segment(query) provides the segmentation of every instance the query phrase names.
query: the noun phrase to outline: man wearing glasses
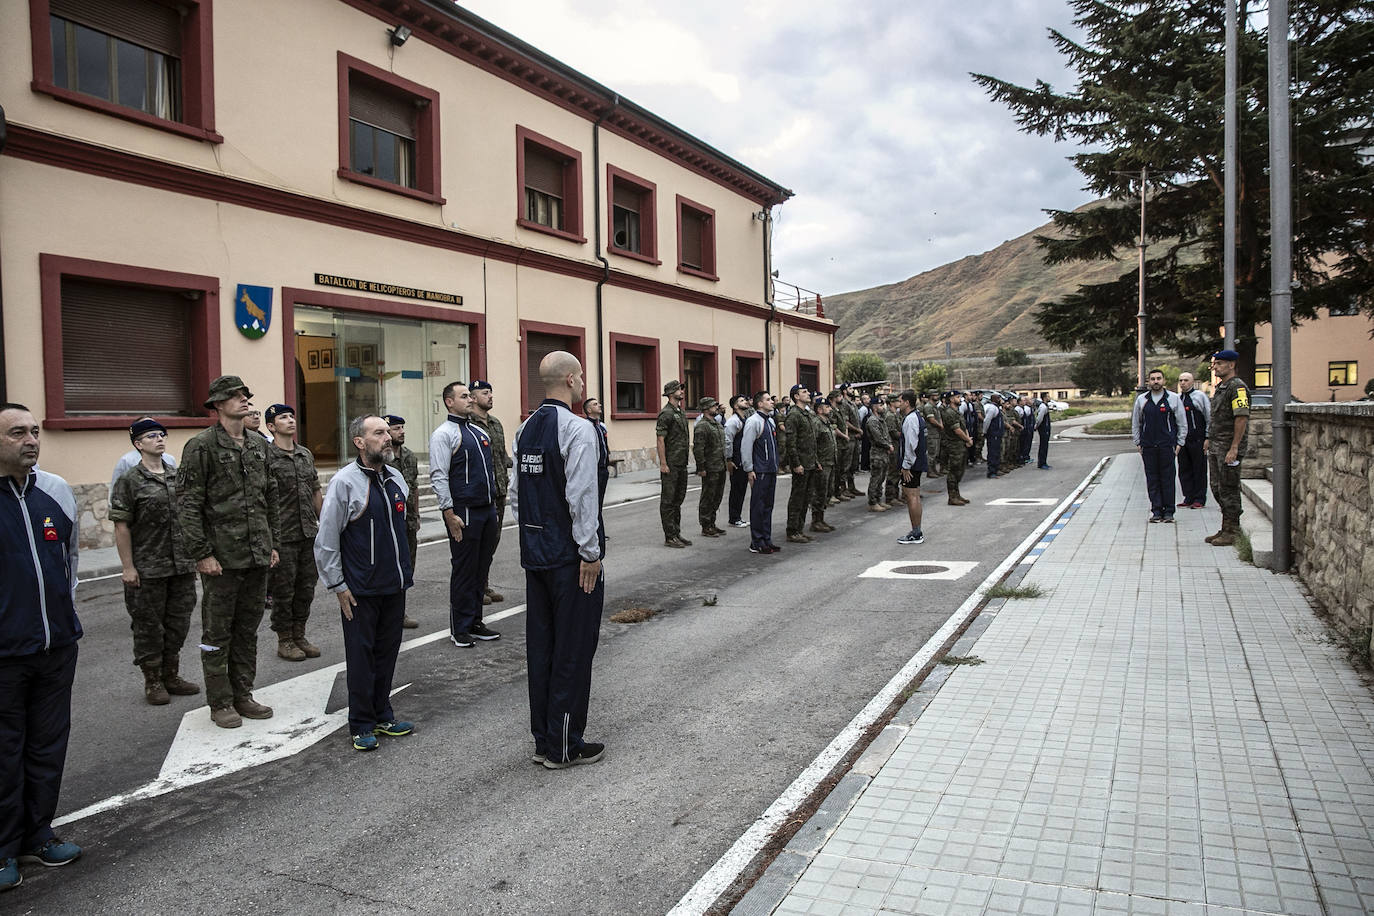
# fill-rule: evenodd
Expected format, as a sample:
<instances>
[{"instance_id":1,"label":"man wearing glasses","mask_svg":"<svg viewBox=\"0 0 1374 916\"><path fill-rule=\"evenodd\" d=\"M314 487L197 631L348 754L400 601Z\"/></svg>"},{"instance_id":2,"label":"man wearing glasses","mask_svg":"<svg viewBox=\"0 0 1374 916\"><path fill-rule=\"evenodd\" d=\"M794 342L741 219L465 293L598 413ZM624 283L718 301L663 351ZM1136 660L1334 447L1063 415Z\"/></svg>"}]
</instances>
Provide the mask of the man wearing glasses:
<instances>
[{"instance_id":1,"label":"man wearing glasses","mask_svg":"<svg viewBox=\"0 0 1374 916\"><path fill-rule=\"evenodd\" d=\"M686 495L688 455L690 448L690 432L684 408L685 386L675 378L664 385L663 394L667 402L657 417L656 430L656 447L661 479L660 515L665 538L665 546L679 548L690 546L691 542L681 536L681 507Z\"/></svg>"}]
</instances>

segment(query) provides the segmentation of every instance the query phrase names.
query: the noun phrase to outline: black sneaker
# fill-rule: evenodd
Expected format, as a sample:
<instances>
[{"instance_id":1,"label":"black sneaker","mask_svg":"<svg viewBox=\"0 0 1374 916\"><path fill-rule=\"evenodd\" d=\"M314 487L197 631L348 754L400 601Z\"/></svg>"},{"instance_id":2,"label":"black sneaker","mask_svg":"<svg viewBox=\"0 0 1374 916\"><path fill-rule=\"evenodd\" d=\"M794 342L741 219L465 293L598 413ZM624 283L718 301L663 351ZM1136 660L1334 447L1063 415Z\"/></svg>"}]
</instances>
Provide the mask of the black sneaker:
<instances>
[{"instance_id":1,"label":"black sneaker","mask_svg":"<svg viewBox=\"0 0 1374 916\"><path fill-rule=\"evenodd\" d=\"M542 764L546 769L561 769L582 764L591 764L599 761L604 756L605 748L603 744L587 742L573 752L567 761L558 761L550 757L546 757Z\"/></svg>"},{"instance_id":2,"label":"black sneaker","mask_svg":"<svg viewBox=\"0 0 1374 916\"><path fill-rule=\"evenodd\" d=\"M905 545L917 545L924 542L924 537L922 531L915 530L897 539L897 543Z\"/></svg>"},{"instance_id":3,"label":"black sneaker","mask_svg":"<svg viewBox=\"0 0 1374 916\"><path fill-rule=\"evenodd\" d=\"M766 554L770 552L766 547L752 545L748 548L750 552L756 554Z\"/></svg>"},{"instance_id":4,"label":"black sneaker","mask_svg":"<svg viewBox=\"0 0 1374 916\"><path fill-rule=\"evenodd\" d=\"M476 644L473 638L467 631L451 635L451 640L455 646L463 648L473 647Z\"/></svg>"},{"instance_id":5,"label":"black sneaker","mask_svg":"<svg viewBox=\"0 0 1374 916\"><path fill-rule=\"evenodd\" d=\"M469 635L479 640L487 641L499 639L500 634L486 626L484 622L478 621L469 628Z\"/></svg>"}]
</instances>

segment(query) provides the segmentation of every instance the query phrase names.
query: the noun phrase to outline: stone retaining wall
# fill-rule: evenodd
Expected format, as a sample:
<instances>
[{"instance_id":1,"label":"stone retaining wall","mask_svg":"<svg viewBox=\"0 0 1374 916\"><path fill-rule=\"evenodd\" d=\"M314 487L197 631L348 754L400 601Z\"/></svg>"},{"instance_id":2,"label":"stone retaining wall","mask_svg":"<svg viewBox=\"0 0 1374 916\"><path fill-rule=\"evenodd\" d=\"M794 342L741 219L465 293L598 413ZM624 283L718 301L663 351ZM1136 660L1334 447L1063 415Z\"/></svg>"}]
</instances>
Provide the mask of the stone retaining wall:
<instances>
[{"instance_id":1,"label":"stone retaining wall","mask_svg":"<svg viewBox=\"0 0 1374 916\"><path fill-rule=\"evenodd\" d=\"M1247 430L1247 450L1241 465L1241 477L1261 479L1267 476L1268 469L1272 467L1272 407L1252 407Z\"/></svg>"},{"instance_id":2,"label":"stone retaining wall","mask_svg":"<svg viewBox=\"0 0 1374 916\"><path fill-rule=\"evenodd\" d=\"M1287 412L1294 424L1292 439L1292 536L1296 570L1317 601L1330 613L1337 626L1364 646L1374 628L1374 459L1374 403L1292 404Z\"/></svg>"}]
</instances>

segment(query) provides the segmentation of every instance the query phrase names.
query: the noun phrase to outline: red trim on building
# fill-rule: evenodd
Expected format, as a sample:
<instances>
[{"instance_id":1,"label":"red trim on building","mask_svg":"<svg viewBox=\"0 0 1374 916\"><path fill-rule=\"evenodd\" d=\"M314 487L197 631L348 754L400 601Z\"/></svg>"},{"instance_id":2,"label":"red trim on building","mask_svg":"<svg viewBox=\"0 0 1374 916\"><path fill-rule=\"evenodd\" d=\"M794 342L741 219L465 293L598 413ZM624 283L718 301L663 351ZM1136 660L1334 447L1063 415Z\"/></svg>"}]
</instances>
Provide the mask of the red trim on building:
<instances>
[{"instance_id":1,"label":"red trim on building","mask_svg":"<svg viewBox=\"0 0 1374 916\"><path fill-rule=\"evenodd\" d=\"M49 23L51 14L50 0L29 0L29 20L33 71L31 89L60 101L186 137L218 143L224 139L214 128L213 0L150 1L184 10L181 40L182 121L172 121L126 106L56 85L52 74L53 56Z\"/></svg>"},{"instance_id":2,"label":"red trim on building","mask_svg":"<svg viewBox=\"0 0 1374 916\"><path fill-rule=\"evenodd\" d=\"M39 257L40 293L45 406L43 427L53 429L125 429L143 414L87 416L67 416L65 398L61 283L64 276L138 287L152 287L201 293L199 303L193 310L191 325L191 378L193 403L200 404L208 394L210 381L220 374L219 278L41 253ZM167 427L206 427L212 422L209 418L179 415L156 416Z\"/></svg>"},{"instance_id":3,"label":"red trim on building","mask_svg":"<svg viewBox=\"0 0 1374 916\"><path fill-rule=\"evenodd\" d=\"M482 378L486 373L486 316L481 313L430 306L409 302L324 292L311 288L283 287L281 292L280 323L283 359L284 403L297 404L294 314L297 305L421 320L469 325L470 369L473 378Z\"/></svg>"},{"instance_id":4,"label":"red trim on building","mask_svg":"<svg viewBox=\"0 0 1374 916\"><path fill-rule=\"evenodd\" d=\"M719 347L715 345L693 343L680 341L678 346L679 380L686 380L686 359L688 352L695 352L708 357L704 371L703 388L703 395L712 397L719 401ZM692 403L685 407L694 416L700 413Z\"/></svg>"},{"instance_id":5,"label":"red trim on building","mask_svg":"<svg viewBox=\"0 0 1374 916\"><path fill-rule=\"evenodd\" d=\"M677 262L677 270L682 273L717 282L720 278L716 272L716 223L714 210L680 195L676 195ZM693 218L698 218L702 221L701 250L700 254L702 263L700 268L684 264L682 243L683 239L682 228L685 210L693 211Z\"/></svg>"},{"instance_id":6,"label":"red trim on building","mask_svg":"<svg viewBox=\"0 0 1374 916\"><path fill-rule=\"evenodd\" d=\"M612 389L611 394L610 417L617 420L633 420L656 419L660 408L655 408L651 399L656 397L662 400L662 387L660 367L661 342L659 338L639 336L612 332L609 336L609 364ZM643 412L620 411L616 409L617 398L615 388L617 383L616 372L617 365L616 346L620 343L648 348L652 351L651 357L646 357L644 367L645 405ZM603 404L603 416L608 405ZM660 395L654 395L653 391L658 391Z\"/></svg>"},{"instance_id":7,"label":"red trim on building","mask_svg":"<svg viewBox=\"0 0 1374 916\"><path fill-rule=\"evenodd\" d=\"M401 77L340 51L337 55L339 168L337 174L341 179L443 206L447 201L442 197L440 141L440 98L437 91ZM422 101L416 121L416 188L411 188L353 171L350 146L350 72L356 72L401 94Z\"/></svg>"},{"instance_id":8,"label":"red trim on building","mask_svg":"<svg viewBox=\"0 0 1374 916\"><path fill-rule=\"evenodd\" d=\"M582 244L587 241L582 232L583 221L581 164L583 154L578 150L517 124L516 128L517 156L517 198L516 223L523 228ZM527 144L533 144L552 156L565 158L562 175L564 228L551 227L525 218L525 155Z\"/></svg>"},{"instance_id":9,"label":"red trim on building","mask_svg":"<svg viewBox=\"0 0 1374 916\"><path fill-rule=\"evenodd\" d=\"M522 418L528 416L534 406L543 400L542 396L536 398L528 386L528 367L527 334L533 332L560 336L576 339L576 347L571 351L583 367L584 383L588 377L586 358L586 328L536 321L520 320L519 325L519 345ZM575 410L579 409L579 405L568 405Z\"/></svg>"},{"instance_id":10,"label":"red trim on building","mask_svg":"<svg viewBox=\"0 0 1374 916\"><path fill-rule=\"evenodd\" d=\"M608 253L658 266L662 263L658 256L657 223L656 204L657 198L655 184L607 163L606 170L608 244L607 249ZM618 182L631 186L640 194L639 216L640 220L640 251L636 252L614 246L614 197L615 187Z\"/></svg>"},{"instance_id":11,"label":"red trim on building","mask_svg":"<svg viewBox=\"0 0 1374 916\"><path fill-rule=\"evenodd\" d=\"M604 276L601 266L343 204L252 183L239 179L168 163L11 123L4 155L112 179L441 249L530 267L595 283ZM612 286L753 317L765 321L772 317L767 306L613 270L606 281ZM775 317L782 323L833 335L837 329L833 323L806 315L780 310Z\"/></svg>"}]
</instances>

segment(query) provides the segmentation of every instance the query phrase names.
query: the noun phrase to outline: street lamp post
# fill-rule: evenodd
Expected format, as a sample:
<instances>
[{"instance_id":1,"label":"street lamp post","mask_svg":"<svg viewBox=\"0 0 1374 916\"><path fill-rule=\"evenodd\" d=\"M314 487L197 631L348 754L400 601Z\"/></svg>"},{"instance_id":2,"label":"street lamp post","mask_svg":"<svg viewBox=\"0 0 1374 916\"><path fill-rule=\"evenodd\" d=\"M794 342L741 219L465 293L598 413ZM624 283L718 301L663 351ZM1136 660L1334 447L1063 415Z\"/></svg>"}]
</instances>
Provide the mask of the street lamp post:
<instances>
[{"instance_id":1,"label":"street lamp post","mask_svg":"<svg viewBox=\"0 0 1374 916\"><path fill-rule=\"evenodd\" d=\"M1148 175L1148 167L1142 167L1140 173L1140 217L1138 294L1137 331L1138 389L1143 390L1146 386L1146 322L1145 297L1145 270L1146 248L1145 226L1146 212L1146 186Z\"/></svg>"}]
</instances>

